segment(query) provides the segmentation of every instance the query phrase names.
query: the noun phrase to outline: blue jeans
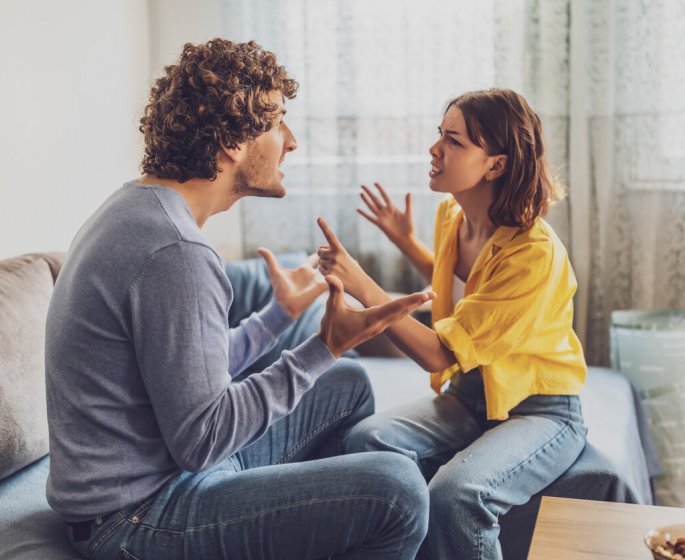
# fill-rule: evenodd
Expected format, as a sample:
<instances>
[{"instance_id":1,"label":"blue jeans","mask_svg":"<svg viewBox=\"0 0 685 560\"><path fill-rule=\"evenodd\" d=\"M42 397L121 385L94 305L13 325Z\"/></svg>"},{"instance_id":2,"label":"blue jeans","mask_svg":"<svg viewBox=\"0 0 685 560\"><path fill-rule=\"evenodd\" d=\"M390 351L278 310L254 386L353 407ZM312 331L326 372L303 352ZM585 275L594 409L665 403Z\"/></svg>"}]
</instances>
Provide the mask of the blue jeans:
<instances>
[{"instance_id":1,"label":"blue jeans","mask_svg":"<svg viewBox=\"0 0 685 560\"><path fill-rule=\"evenodd\" d=\"M75 542L70 530L66 531L73 546L84 558L101 559L131 558L141 560L210 559L279 560L336 558L341 559L409 560L414 558L427 530L428 516L428 492L423 477L412 461L393 453L379 453L337 456L345 431L373 412L373 398L368 378L362 368L352 360L342 359L316 382L292 413L276 422L260 439L211 469L198 473L180 472L158 492L132 507L109 515L88 540Z\"/></svg>"},{"instance_id":2,"label":"blue jeans","mask_svg":"<svg viewBox=\"0 0 685 560\"><path fill-rule=\"evenodd\" d=\"M393 451L415 461L429 482L430 500L430 517L428 533L418 557L433 560L501 560L498 518L514 506L523 504L554 481L572 465L584 448L586 434L578 396L537 395L528 398L512 410L506 421L487 421L481 373L477 369L457 377L443 394L374 415L364 420L347 433L343 444L347 452L376 451Z\"/></svg>"}]
</instances>

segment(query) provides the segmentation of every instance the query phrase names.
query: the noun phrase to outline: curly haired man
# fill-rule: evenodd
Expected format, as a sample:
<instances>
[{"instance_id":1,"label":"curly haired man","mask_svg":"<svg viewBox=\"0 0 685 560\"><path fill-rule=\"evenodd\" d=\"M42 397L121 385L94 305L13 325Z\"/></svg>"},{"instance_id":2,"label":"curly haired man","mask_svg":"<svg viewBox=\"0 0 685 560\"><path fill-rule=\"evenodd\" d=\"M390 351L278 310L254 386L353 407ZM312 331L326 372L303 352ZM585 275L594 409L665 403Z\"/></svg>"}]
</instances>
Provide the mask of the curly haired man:
<instances>
[{"instance_id":1,"label":"curly haired man","mask_svg":"<svg viewBox=\"0 0 685 560\"><path fill-rule=\"evenodd\" d=\"M48 315L46 357L51 464L46 496L67 523L67 538L83 558L195 559L412 559L426 532L427 490L418 469L406 458L389 452L339 456L339 441L347 429L373 412L373 399L365 372L351 361L337 358L346 350L377 333L430 297L420 293L364 312L348 308L342 297L343 286L336 277L319 278L311 266L284 269L268 250L262 250L273 286L273 301L234 328L229 328L228 314L234 295L220 258L200 229L210 215L227 210L243 196L283 197L285 193L279 165L297 143L285 120L285 99L294 98L297 86L272 54L253 42L238 44L220 38L201 45L186 44L177 64L169 66L154 86L140 126L145 138L144 175L114 192L77 233L56 284ZM236 382L234 378L275 344L280 334L327 288L330 292L320 330L263 371Z\"/></svg>"}]
</instances>

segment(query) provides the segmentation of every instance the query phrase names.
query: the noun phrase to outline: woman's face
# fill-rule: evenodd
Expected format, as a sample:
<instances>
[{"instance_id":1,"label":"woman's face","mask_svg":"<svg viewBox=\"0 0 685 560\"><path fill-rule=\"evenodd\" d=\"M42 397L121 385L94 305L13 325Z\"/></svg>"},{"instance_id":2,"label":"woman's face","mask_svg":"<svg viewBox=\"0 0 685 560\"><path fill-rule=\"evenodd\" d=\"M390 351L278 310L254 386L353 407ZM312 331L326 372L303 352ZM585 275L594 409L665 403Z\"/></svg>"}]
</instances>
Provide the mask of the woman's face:
<instances>
[{"instance_id":1,"label":"woman's face","mask_svg":"<svg viewBox=\"0 0 685 560\"><path fill-rule=\"evenodd\" d=\"M461 110L453 105L446 113L438 130L439 137L429 150L432 167L429 173L431 190L438 192L455 194L469 190L483 182L485 174L489 171L492 165L492 159L484 149L471 142L468 136L465 121Z\"/></svg>"}]
</instances>

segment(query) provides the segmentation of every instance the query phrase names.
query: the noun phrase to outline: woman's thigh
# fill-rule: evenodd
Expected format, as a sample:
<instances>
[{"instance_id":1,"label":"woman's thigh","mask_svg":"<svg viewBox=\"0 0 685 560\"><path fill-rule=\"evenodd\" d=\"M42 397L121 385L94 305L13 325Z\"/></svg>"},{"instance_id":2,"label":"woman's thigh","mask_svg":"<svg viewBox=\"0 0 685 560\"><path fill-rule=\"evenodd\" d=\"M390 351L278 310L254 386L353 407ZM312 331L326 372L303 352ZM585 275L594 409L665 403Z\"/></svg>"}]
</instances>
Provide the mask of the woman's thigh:
<instances>
[{"instance_id":1,"label":"woman's thigh","mask_svg":"<svg viewBox=\"0 0 685 560\"><path fill-rule=\"evenodd\" d=\"M444 393L435 397L427 397L399 407L378 413L365 419L352 428L344 437L343 446L346 453L373 451L392 451L408 457L418 464L426 478L430 479L437 468L452 458L455 453L467 447L483 433L482 425L475 413L460 400L450 393Z\"/></svg>"},{"instance_id":2,"label":"woman's thigh","mask_svg":"<svg viewBox=\"0 0 685 560\"><path fill-rule=\"evenodd\" d=\"M584 427L578 398L566 396L536 396L528 399L510 412L510 418L487 430L474 442L456 455L440 469L431 483L431 494L443 495L449 503L449 495L460 496L466 501L477 499L495 517L507 512L512 506L522 504L554 481L573 464L584 448L586 432Z\"/></svg>"}]
</instances>

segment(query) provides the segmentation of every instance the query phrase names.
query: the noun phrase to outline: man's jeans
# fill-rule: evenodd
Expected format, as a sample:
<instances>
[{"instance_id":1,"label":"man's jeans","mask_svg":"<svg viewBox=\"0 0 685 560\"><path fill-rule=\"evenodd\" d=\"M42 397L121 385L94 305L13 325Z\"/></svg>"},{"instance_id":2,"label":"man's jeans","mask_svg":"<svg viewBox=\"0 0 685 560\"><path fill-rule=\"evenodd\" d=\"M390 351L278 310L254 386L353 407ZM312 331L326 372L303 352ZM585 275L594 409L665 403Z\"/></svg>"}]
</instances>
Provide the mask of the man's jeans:
<instances>
[{"instance_id":1,"label":"man's jeans","mask_svg":"<svg viewBox=\"0 0 685 560\"><path fill-rule=\"evenodd\" d=\"M373 399L367 376L361 367L351 360L342 359L317 381L290 415L276 422L260 439L215 467L199 473L184 472L175 477L156 494L134 506L109 516L89 540L71 543L84 558L103 559L131 558L140 560L211 559L311 560L322 558L393 560L413 559L425 535L428 519L428 493L425 482L413 462L395 453L370 453L335 457L342 436L348 428L373 412ZM318 457L322 459L297 462Z\"/></svg>"},{"instance_id":2,"label":"man's jeans","mask_svg":"<svg viewBox=\"0 0 685 560\"><path fill-rule=\"evenodd\" d=\"M482 377L477 369L459 376L443 394L380 413L364 420L349 432L344 441L346 452L375 451L393 451L415 461L429 482L430 500L429 530L418 557L433 560L501 560L498 518L514 506L524 503L555 480L571 466L584 448L586 434L578 396L537 395L528 398L511 411L509 419L502 421L487 421Z\"/></svg>"}]
</instances>

